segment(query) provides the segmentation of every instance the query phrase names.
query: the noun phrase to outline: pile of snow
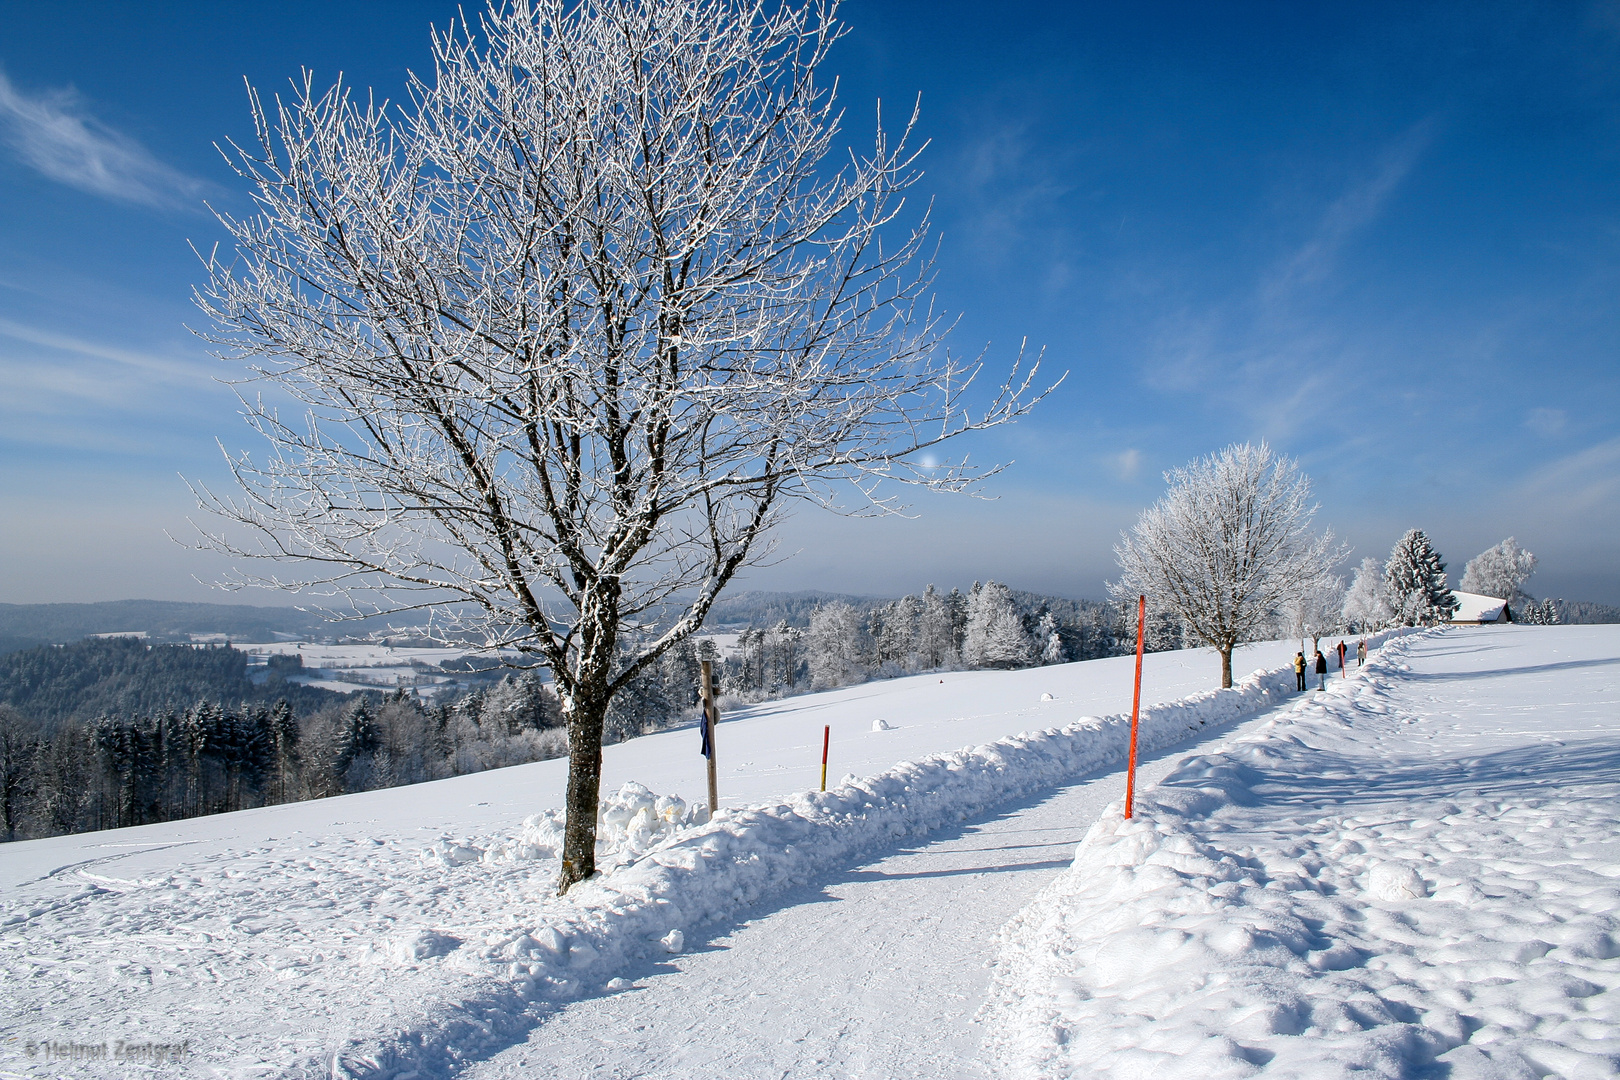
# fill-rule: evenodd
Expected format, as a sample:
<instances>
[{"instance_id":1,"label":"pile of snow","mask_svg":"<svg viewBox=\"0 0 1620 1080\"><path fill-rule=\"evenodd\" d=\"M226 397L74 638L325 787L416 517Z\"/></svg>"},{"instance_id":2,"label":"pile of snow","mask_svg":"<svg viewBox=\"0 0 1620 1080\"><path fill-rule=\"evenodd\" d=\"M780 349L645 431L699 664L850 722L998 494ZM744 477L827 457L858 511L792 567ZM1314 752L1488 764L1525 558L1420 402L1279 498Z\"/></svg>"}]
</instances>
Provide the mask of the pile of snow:
<instances>
[{"instance_id":1,"label":"pile of snow","mask_svg":"<svg viewBox=\"0 0 1620 1080\"><path fill-rule=\"evenodd\" d=\"M1442 750L1409 726L1434 720L1394 701L1412 638L1384 650L1358 678L1311 697L1221 754L1190 759L1139 802L1132 821L1115 805L1088 833L1069 868L1005 929L985 1017L992 1055L1015 1077L1240 1077L1260 1071L1317 1078L1613 1076L1620 1068L1620 851L1620 779L1593 760L1613 760L1612 713L1588 720L1594 740L1565 750L1563 740L1577 734L1565 712L1532 765L1524 756L1524 713L1544 700L1539 689L1487 728L1479 712L1453 727ZM1561 658L1582 668L1616 663L1609 659ZM1460 739L1478 739L1479 751L1457 755Z\"/></svg>"},{"instance_id":2,"label":"pile of snow","mask_svg":"<svg viewBox=\"0 0 1620 1080\"><path fill-rule=\"evenodd\" d=\"M708 807L700 803L689 806L678 794L656 795L641 783L629 782L600 803L597 822L597 857L599 869L606 874L674 838L680 831L709 821ZM445 858L439 852L443 842L428 849L427 855L444 863L478 860L489 864L559 859L563 848L565 812L556 808L526 818L517 837L502 839L466 860Z\"/></svg>"}]
</instances>

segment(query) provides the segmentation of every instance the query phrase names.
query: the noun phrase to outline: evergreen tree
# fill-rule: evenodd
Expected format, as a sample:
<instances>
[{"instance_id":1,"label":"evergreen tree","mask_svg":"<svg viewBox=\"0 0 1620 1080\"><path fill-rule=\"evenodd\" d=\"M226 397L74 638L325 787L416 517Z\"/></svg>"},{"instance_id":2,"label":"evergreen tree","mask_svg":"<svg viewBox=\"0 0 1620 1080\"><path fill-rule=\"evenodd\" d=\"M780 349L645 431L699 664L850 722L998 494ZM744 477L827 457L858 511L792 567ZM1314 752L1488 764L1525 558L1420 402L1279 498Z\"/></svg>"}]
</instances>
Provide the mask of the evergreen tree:
<instances>
[{"instance_id":1,"label":"evergreen tree","mask_svg":"<svg viewBox=\"0 0 1620 1080\"><path fill-rule=\"evenodd\" d=\"M908 595L881 609L881 617L874 629L874 648L878 664L891 673L920 670L917 641L923 612L922 602L916 596Z\"/></svg>"},{"instance_id":2,"label":"evergreen tree","mask_svg":"<svg viewBox=\"0 0 1620 1080\"><path fill-rule=\"evenodd\" d=\"M945 598L945 605L950 617L955 655L960 658L965 641L967 620L967 597L954 587ZM979 586L975 582L975 590Z\"/></svg>"},{"instance_id":3,"label":"evergreen tree","mask_svg":"<svg viewBox=\"0 0 1620 1080\"><path fill-rule=\"evenodd\" d=\"M0 827L7 842L17 838L26 811L33 803L37 790L36 763L42 749L42 741L34 727L8 706L0 705Z\"/></svg>"},{"instance_id":4,"label":"evergreen tree","mask_svg":"<svg viewBox=\"0 0 1620 1080\"><path fill-rule=\"evenodd\" d=\"M378 733L371 708L366 698L361 696L350 709L338 734L333 762L333 771L341 790L354 791L365 790L379 745Z\"/></svg>"},{"instance_id":5,"label":"evergreen tree","mask_svg":"<svg viewBox=\"0 0 1620 1080\"><path fill-rule=\"evenodd\" d=\"M1560 623L1559 606L1563 601L1549 598L1538 602L1530 602L1524 606L1519 621L1529 625L1556 625Z\"/></svg>"},{"instance_id":6,"label":"evergreen tree","mask_svg":"<svg viewBox=\"0 0 1620 1080\"><path fill-rule=\"evenodd\" d=\"M277 802L287 802L288 784L298 764L300 733L299 725L290 705L286 699L279 699L270 712L270 732L277 785Z\"/></svg>"},{"instance_id":7,"label":"evergreen tree","mask_svg":"<svg viewBox=\"0 0 1620 1080\"><path fill-rule=\"evenodd\" d=\"M1385 581L1396 623L1406 626L1437 625L1448 622L1457 607L1457 601L1448 588L1444 562L1423 531L1412 528L1397 542L1385 566Z\"/></svg>"}]
</instances>

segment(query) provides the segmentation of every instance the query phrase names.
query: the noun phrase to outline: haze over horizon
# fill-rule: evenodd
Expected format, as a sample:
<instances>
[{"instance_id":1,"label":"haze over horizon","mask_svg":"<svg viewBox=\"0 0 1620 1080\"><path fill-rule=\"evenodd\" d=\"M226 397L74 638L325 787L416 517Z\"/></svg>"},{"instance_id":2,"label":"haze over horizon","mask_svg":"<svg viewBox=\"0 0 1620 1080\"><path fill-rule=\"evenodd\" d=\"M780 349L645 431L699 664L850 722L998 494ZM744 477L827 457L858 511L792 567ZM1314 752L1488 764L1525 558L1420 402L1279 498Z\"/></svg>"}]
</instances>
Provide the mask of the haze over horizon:
<instances>
[{"instance_id":1,"label":"haze over horizon","mask_svg":"<svg viewBox=\"0 0 1620 1080\"><path fill-rule=\"evenodd\" d=\"M1016 462L985 489L996 501L925 497L911 519L849 520L806 508L781 531L782 562L750 572L732 587L896 595L992 578L1029 591L1097 599L1114 570L1111 544L1162 491L1161 472L1235 441L1266 439L1310 473L1327 524L1364 555L1382 557L1405 528L1425 528L1457 583L1467 559L1510 534L1542 559L1530 593L1620 605L1620 184L1620 4L1372 5L1314 11L1283 5L1002 5L989 25L979 5L868 0L844 7L852 32L831 54L852 141L869 139L877 98L892 124L920 92L925 176L913 194L934 201L939 302L962 317L953 346L1004 368L1025 336L1069 381L1028 420L969 443L975 460ZM428 67L428 29L455 16L455 3L412 0L391 5L291 2L255 10L177 2L53 4L16 0L0 48L0 193L9 209L0 237L0 563L0 603L84 602L135 597L285 605L296 597L210 589L226 564L183 547L194 505L180 477L225 486L219 447L256 450L222 379L235 374L186 330L202 323L188 295L203 273L186 242L205 250L224 235L203 204L242 214L251 204L212 144L252 138L242 79L271 95L302 68L399 99L406 70Z\"/></svg>"}]
</instances>

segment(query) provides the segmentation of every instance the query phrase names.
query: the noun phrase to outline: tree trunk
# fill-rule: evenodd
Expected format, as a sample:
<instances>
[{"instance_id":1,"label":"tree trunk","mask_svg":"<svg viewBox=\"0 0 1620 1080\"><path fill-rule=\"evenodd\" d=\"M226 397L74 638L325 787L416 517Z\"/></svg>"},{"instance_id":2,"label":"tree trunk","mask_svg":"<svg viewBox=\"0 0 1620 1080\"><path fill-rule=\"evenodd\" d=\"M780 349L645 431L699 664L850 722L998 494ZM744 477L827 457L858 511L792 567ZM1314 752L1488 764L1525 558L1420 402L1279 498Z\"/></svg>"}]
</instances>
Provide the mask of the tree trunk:
<instances>
[{"instance_id":1,"label":"tree trunk","mask_svg":"<svg viewBox=\"0 0 1620 1080\"><path fill-rule=\"evenodd\" d=\"M605 719L612 696L610 689L618 632L618 588L616 579L603 579L581 598L578 643L572 670L554 662L553 676L562 695L562 709L569 733L569 776L567 785L563 851L557 893L563 896L573 885L595 874L595 851Z\"/></svg>"},{"instance_id":2,"label":"tree trunk","mask_svg":"<svg viewBox=\"0 0 1620 1080\"><path fill-rule=\"evenodd\" d=\"M1232 657L1233 649L1230 645L1219 649L1221 660L1222 675L1221 687L1226 690L1233 686L1232 670Z\"/></svg>"},{"instance_id":3,"label":"tree trunk","mask_svg":"<svg viewBox=\"0 0 1620 1080\"><path fill-rule=\"evenodd\" d=\"M575 694L563 703L569 738L569 771L565 804L566 812L562 858L558 886L558 896L563 895L576 883L590 878L595 872L596 829L599 801L603 734L607 701L602 697L585 698Z\"/></svg>"}]
</instances>

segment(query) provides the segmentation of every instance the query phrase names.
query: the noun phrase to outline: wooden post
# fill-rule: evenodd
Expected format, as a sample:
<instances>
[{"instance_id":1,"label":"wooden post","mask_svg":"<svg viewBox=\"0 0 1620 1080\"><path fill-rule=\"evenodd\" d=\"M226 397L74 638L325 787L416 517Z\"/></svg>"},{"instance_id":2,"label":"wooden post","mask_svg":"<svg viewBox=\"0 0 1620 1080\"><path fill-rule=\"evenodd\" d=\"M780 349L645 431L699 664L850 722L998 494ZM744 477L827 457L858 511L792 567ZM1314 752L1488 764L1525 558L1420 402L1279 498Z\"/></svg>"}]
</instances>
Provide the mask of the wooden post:
<instances>
[{"instance_id":1,"label":"wooden post","mask_svg":"<svg viewBox=\"0 0 1620 1080\"><path fill-rule=\"evenodd\" d=\"M823 753L821 767L821 781L820 788L821 792L826 792L826 785L828 758L830 742L830 725L824 725L824 736Z\"/></svg>"},{"instance_id":2,"label":"wooden post","mask_svg":"<svg viewBox=\"0 0 1620 1080\"><path fill-rule=\"evenodd\" d=\"M1141 689L1141 680L1145 639L1145 595L1139 595L1139 618L1135 673L1135 686L1133 698L1128 765L1127 787L1124 817L1131 820L1133 814L1134 786L1138 745L1138 726Z\"/></svg>"},{"instance_id":3,"label":"wooden post","mask_svg":"<svg viewBox=\"0 0 1620 1080\"><path fill-rule=\"evenodd\" d=\"M707 775L710 817L712 819L718 809L717 771L717 745L715 737L715 731L718 721L718 710L714 696L712 676L712 662L708 660L701 660L701 693L707 740L710 751L707 763Z\"/></svg>"}]
</instances>

